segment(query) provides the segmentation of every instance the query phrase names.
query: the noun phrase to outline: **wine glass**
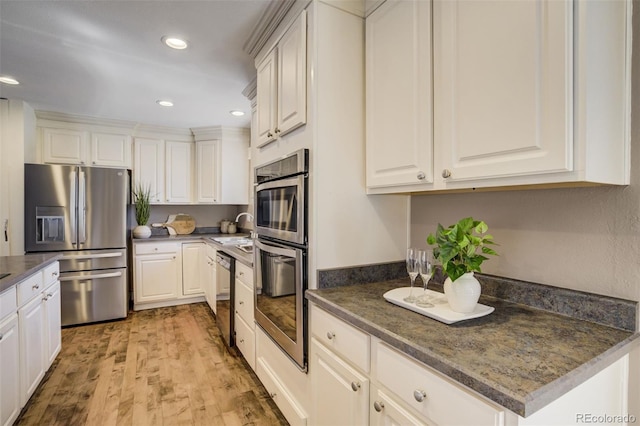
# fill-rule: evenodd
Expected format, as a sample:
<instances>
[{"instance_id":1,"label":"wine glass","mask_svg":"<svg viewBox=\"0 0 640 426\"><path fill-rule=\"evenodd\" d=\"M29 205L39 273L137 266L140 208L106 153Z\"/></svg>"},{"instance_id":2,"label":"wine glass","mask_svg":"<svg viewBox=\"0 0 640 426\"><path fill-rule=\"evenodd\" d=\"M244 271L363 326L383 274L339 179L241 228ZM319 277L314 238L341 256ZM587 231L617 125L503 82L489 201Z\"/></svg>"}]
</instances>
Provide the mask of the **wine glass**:
<instances>
[{"instance_id":1,"label":"wine glass","mask_svg":"<svg viewBox=\"0 0 640 426\"><path fill-rule=\"evenodd\" d=\"M421 276L423 283L423 294L417 297L416 304L418 306L427 308L430 307L434 307L430 297L427 293L427 285L433 273L433 252L430 250L418 250L418 270Z\"/></svg>"},{"instance_id":2,"label":"wine glass","mask_svg":"<svg viewBox=\"0 0 640 426\"><path fill-rule=\"evenodd\" d=\"M407 271L411 280L411 286L409 296L405 297L404 301L411 303L415 302L416 298L413 294L413 287L416 279L419 273L418 263L418 250L414 248L408 248L407 251L406 261Z\"/></svg>"}]
</instances>

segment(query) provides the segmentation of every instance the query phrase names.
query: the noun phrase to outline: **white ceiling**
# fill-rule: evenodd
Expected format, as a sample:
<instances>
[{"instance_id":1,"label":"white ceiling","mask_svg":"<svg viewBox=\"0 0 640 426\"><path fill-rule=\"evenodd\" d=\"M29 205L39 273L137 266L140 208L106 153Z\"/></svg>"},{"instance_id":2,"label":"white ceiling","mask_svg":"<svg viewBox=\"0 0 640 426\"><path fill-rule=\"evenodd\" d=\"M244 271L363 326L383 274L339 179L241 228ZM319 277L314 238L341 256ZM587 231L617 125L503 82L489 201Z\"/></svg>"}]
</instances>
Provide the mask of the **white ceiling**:
<instances>
[{"instance_id":1,"label":"white ceiling","mask_svg":"<svg viewBox=\"0 0 640 426\"><path fill-rule=\"evenodd\" d=\"M10 75L21 82L18 86L0 85L0 97L24 100L35 109L181 128L188 128L220 125L248 127L250 122L250 103L241 93L255 75L253 59L241 49L268 4L268 0L204 0L198 1L78 0L68 1L0 0L0 75ZM180 35L190 42L189 49L178 51L164 46L160 40L163 35ZM163 108L155 103L159 98L174 101L175 107ZM230 115L229 110L243 110L247 115L239 118Z\"/></svg>"}]
</instances>

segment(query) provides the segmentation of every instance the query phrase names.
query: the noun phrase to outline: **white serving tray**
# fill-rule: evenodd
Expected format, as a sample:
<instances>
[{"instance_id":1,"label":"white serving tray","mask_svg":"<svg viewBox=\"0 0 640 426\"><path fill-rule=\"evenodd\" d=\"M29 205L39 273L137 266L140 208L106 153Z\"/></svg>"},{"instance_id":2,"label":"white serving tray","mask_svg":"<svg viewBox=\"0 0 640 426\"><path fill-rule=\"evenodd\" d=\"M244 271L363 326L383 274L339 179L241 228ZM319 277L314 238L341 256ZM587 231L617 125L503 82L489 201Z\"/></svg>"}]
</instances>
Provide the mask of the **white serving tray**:
<instances>
[{"instance_id":1,"label":"white serving tray","mask_svg":"<svg viewBox=\"0 0 640 426\"><path fill-rule=\"evenodd\" d=\"M426 290L427 294L431 297L431 301L434 307L425 308L418 306L414 303L409 303L403 300L410 293L410 287L400 287L387 292L382 296L389 302L447 324L452 324L461 321L481 317L489 314L494 311L494 307L489 306L478 303L473 311L469 313L462 313L454 312L450 307L444 294L430 290ZM422 288L414 287L413 292L413 296L420 296L424 291Z\"/></svg>"}]
</instances>

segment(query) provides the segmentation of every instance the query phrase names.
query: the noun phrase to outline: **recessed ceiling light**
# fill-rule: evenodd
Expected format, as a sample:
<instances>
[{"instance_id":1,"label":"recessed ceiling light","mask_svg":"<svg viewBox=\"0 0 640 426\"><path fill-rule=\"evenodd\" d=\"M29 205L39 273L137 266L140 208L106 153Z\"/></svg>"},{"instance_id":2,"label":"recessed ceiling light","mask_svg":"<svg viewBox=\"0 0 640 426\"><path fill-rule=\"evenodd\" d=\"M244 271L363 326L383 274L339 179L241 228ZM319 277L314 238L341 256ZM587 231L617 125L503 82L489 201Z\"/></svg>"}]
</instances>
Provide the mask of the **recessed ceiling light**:
<instances>
[{"instance_id":1,"label":"recessed ceiling light","mask_svg":"<svg viewBox=\"0 0 640 426\"><path fill-rule=\"evenodd\" d=\"M184 40L176 37L164 36L161 39L164 44L171 48L179 50L185 49L189 46L188 45L187 41Z\"/></svg>"},{"instance_id":2,"label":"recessed ceiling light","mask_svg":"<svg viewBox=\"0 0 640 426\"><path fill-rule=\"evenodd\" d=\"M173 102L166 100L158 100L155 102L161 106L166 107L170 107L174 105Z\"/></svg>"},{"instance_id":3,"label":"recessed ceiling light","mask_svg":"<svg viewBox=\"0 0 640 426\"><path fill-rule=\"evenodd\" d=\"M0 82L3 83L12 85L16 85L20 84L17 80L11 77L7 76L0 76Z\"/></svg>"},{"instance_id":4,"label":"recessed ceiling light","mask_svg":"<svg viewBox=\"0 0 640 426\"><path fill-rule=\"evenodd\" d=\"M242 111L237 110L234 110L230 111L230 114L234 116L241 117L239 116L243 116L246 114Z\"/></svg>"}]
</instances>

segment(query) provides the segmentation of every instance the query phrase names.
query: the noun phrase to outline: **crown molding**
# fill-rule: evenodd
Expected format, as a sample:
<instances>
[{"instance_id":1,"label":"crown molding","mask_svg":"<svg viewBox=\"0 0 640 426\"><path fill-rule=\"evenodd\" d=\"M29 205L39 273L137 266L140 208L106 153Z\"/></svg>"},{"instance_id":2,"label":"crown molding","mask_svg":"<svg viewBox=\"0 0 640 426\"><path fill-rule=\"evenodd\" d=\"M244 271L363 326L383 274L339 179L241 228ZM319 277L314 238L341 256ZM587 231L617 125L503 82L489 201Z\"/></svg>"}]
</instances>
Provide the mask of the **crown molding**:
<instances>
[{"instance_id":1,"label":"crown molding","mask_svg":"<svg viewBox=\"0 0 640 426\"><path fill-rule=\"evenodd\" d=\"M36 110L35 113L37 120L44 120L61 122L79 124L122 128L133 129L139 124L131 121L112 119L106 119L59 112Z\"/></svg>"},{"instance_id":2,"label":"crown molding","mask_svg":"<svg viewBox=\"0 0 640 426\"><path fill-rule=\"evenodd\" d=\"M243 46L243 50L253 58L255 58L282 21L287 13L296 2L296 0L272 0L259 20Z\"/></svg>"},{"instance_id":3,"label":"crown molding","mask_svg":"<svg viewBox=\"0 0 640 426\"><path fill-rule=\"evenodd\" d=\"M257 75L256 75L243 90L242 93L248 100L252 101L256 98L257 92Z\"/></svg>"},{"instance_id":4,"label":"crown molding","mask_svg":"<svg viewBox=\"0 0 640 426\"><path fill-rule=\"evenodd\" d=\"M246 140L250 138L250 129L246 128L217 126L208 126L204 127L192 128L193 135L196 142L201 141L205 141L225 139L237 139Z\"/></svg>"}]
</instances>

